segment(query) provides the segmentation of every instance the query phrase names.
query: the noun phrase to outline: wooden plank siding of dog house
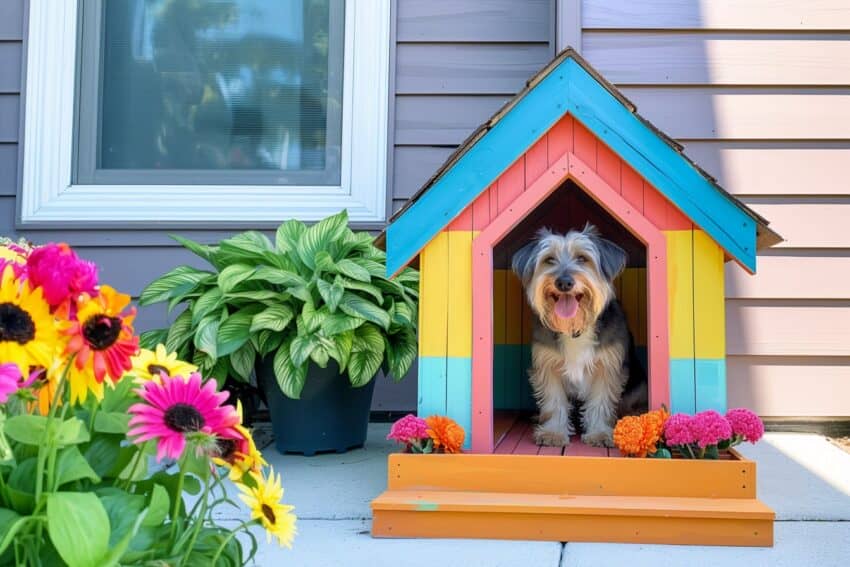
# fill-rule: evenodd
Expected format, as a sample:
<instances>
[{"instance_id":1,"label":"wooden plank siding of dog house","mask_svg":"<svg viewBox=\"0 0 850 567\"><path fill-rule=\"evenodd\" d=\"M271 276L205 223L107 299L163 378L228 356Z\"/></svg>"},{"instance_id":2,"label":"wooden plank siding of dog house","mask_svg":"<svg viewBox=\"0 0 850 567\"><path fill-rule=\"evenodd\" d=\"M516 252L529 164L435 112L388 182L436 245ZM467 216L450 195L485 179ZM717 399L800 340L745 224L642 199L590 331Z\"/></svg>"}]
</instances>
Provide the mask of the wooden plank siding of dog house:
<instances>
[{"instance_id":1,"label":"wooden plank siding of dog house","mask_svg":"<svg viewBox=\"0 0 850 567\"><path fill-rule=\"evenodd\" d=\"M493 270L492 248L548 195L570 179L648 247L643 306L645 320L654 321L644 336L649 352L651 405L667 404L673 411L724 410L726 402L723 273L725 259L732 259L754 272L756 246L775 243L779 238L766 227L766 221L729 196L680 152L680 148L636 114L634 107L572 51L567 49L534 78L527 87L474 134L396 217L387 230L388 273L393 273L419 253L421 278L418 411L420 415L447 414L469 431L470 446L477 452L493 451L493 408L513 397L513 405L528 409L527 380L516 380L508 387L506 376L520 376L530 360L530 312L520 303L506 300L504 312L493 307L493 296L521 296L519 282L504 270ZM624 273L619 292L635 295L636 272ZM629 323L640 320L641 303L634 302Z\"/></svg>"}]
</instances>

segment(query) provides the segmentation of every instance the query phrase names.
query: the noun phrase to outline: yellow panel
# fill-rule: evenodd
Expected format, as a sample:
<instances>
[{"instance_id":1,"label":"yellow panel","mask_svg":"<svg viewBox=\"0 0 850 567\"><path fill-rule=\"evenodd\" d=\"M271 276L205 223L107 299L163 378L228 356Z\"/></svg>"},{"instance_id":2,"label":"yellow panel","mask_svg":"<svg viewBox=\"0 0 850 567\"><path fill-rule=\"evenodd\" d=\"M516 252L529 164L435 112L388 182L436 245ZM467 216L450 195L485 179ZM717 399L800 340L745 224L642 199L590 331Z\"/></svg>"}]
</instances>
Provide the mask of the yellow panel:
<instances>
[{"instance_id":1,"label":"yellow panel","mask_svg":"<svg viewBox=\"0 0 850 567\"><path fill-rule=\"evenodd\" d=\"M638 301L639 315L638 319L639 323L636 336L634 340L637 346L647 346L647 328L648 324L647 317L647 304L648 300L646 284L647 273L645 268L635 268L638 273Z\"/></svg>"},{"instance_id":2,"label":"yellow panel","mask_svg":"<svg viewBox=\"0 0 850 567\"><path fill-rule=\"evenodd\" d=\"M524 300L521 283L518 278L513 272L509 272L506 279L506 299L505 322L506 329L505 334L505 344L522 344L522 304Z\"/></svg>"},{"instance_id":3,"label":"yellow panel","mask_svg":"<svg viewBox=\"0 0 850 567\"><path fill-rule=\"evenodd\" d=\"M638 337L640 324L639 317L639 286L638 281L639 275L636 268L629 268L624 270L620 278L621 282L621 292L619 298L626 315L629 329L636 342Z\"/></svg>"},{"instance_id":4,"label":"yellow panel","mask_svg":"<svg viewBox=\"0 0 850 567\"><path fill-rule=\"evenodd\" d=\"M668 253L667 261L668 271L668 286L669 302L668 307L670 326L669 348L671 358L694 358L693 289L693 238L691 230L676 230L674 231L665 231Z\"/></svg>"},{"instance_id":5,"label":"yellow panel","mask_svg":"<svg viewBox=\"0 0 850 567\"><path fill-rule=\"evenodd\" d=\"M472 242L475 233L471 231L448 231L448 298L447 355L455 357L471 357L472 351Z\"/></svg>"},{"instance_id":6,"label":"yellow panel","mask_svg":"<svg viewBox=\"0 0 850 567\"><path fill-rule=\"evenodd\" d=\"M449 258L448 232L442 231L425 247L420 256L420 279L419 332L420 339L419 352L422 356L446 357L447 341L449 272L448 267Z\"/></svg>"},{"instance_id":7,"label":"yellow panel","mask_svg":"<svg viewBox=\"0 0 850 567\"><path fill-rule=\"evenodd\" d=\"M505 270L494 270L494 332L494 344L505 344L505 325L506 285L506 281L509 271Z\"/></svg>"},{"instance_id":8,"label":"yellow panel","mask_svg":"<svg viewBox=\"0 0 850 567\"><path fill-rule=\"evenodd\" d=\"M694 230L693 248L694 252L694 313L695 357L702 359L717 359L725 357L724 255L722 250L707 234L700 230Z\"/></svg>"}]
</instances>

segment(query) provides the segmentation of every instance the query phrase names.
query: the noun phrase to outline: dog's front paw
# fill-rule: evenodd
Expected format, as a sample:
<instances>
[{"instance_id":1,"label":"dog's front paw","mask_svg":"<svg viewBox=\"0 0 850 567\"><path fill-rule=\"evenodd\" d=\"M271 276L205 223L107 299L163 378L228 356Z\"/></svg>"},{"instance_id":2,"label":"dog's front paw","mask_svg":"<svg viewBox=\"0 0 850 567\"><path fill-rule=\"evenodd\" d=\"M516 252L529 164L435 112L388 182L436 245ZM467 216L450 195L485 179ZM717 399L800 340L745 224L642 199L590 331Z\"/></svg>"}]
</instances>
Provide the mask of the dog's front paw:
<instances>
[{"instance_id":1,"label":"dog's front paw","mask_svg":"<svg viewBox=\"0 0 850 567\"><path fill-rule=\"evenodd\" d=\"M586 433L581 436L582 442L586 445L598 447L606 447L613 448L614 446L613 439L611 431L600 431L598 432Z\"/></svg>"},{"instance_id":2,"label":"dog's front paw","mask_svg":"<svg viewBox=\"0 0 850 567\"><path fill-rule=\"evenodd\" d=\"M537 429L534 434L535 441L537 445L564 447L569 446L569 437L563 433L546 429Z\"/></svg>"}]
</instances>

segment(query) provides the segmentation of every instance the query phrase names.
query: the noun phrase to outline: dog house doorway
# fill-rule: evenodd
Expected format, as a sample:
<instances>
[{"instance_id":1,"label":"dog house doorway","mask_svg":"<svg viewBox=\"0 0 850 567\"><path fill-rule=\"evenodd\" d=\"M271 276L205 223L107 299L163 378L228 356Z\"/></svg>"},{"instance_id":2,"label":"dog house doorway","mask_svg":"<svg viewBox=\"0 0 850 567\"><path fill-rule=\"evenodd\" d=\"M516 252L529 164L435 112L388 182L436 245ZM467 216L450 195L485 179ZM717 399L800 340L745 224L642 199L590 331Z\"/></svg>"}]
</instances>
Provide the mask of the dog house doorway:
<instances>
[{"instance_id":1,"label":"dog house doorway","mask_svg":"<svg viewBox=\"0 0 850 567\"><path fill-rule=\"evenodd\" d=\"M533 440L533 427L528 418L537 411L528 380L531 361L531 335L534 315L528 306L520 282L510 270L510 260L514 252L531 239L539 228L546 227L560 233L583 228L586 222L595 225L603 236L622 247L629 257L626 269L614 283L618 298L623 306L635 345L635 357L641 373L647 377L651 407L669 401L669 371L667 359L666 254L664 236L592 172L572 171L559 180L550 180L551 188L539 183L534 192L531 188L475 238L473 245L473 396L473 452L487 452L560 455L610 455L607 449L586 447L574 440L566 452L557 447L538 447Z\"/></svg>"}]
</instances>

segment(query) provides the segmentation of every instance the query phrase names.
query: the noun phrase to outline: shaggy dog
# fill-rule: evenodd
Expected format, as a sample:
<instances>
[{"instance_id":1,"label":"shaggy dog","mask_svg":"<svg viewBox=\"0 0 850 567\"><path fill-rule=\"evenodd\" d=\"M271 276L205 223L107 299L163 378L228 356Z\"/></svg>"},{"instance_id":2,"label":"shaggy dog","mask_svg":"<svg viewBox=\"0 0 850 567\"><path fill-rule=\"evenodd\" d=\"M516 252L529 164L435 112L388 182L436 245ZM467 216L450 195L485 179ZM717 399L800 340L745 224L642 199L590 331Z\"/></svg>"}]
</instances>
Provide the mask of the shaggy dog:
<instances>
[{"instance_id":1,"label":"shaggy dog","mask_svg":"<svg viewBox=\"0 0 850 567\"><path fill-rule=\"evenodd\" d=\"M633 413L638 406L646 404L646 381L636 375L630 378L630 359L633 352L625 315L615 295L613 281L625 268L627 257L623 249L600 236L596 228L589 224L581 231L571 231L563 236L542 228L533 240L514 254L511 266L522 281L528 302L537 317L533 336L530 380L539 410L539 422L535 431L535 440L539 445L566 446L575 432L571 417L573 401L581 402L582 441L588 445L613 447L612 430L619 413Z\"/></svg>"}]
</instances>

